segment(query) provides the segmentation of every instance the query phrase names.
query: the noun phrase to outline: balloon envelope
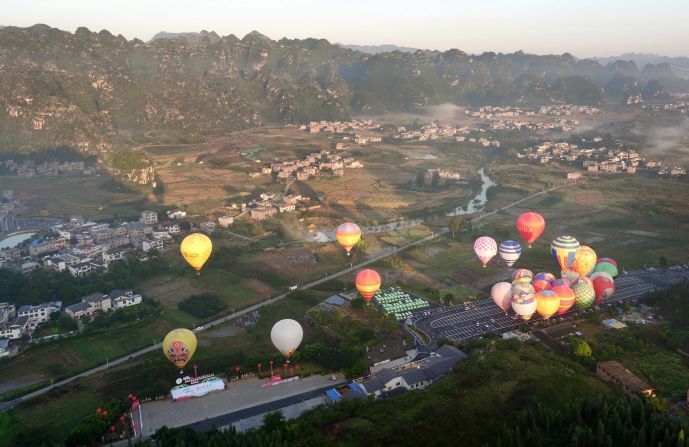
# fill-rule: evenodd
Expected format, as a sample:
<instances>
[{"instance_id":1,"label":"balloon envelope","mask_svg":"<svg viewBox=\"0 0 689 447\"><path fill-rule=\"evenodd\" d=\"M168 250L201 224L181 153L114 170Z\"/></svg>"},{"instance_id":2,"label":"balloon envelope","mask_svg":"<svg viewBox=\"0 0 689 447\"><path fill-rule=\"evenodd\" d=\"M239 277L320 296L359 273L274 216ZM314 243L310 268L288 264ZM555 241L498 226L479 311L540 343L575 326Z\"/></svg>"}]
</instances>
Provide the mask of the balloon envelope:
<instances>
[{"instance_id":1,"label":"balloon envelope","mask_svg":"<svg viewBox=\"0 0 689 447\"><path fill-rule=\"evenodd\" d=\"M501 258L505 263L507 267L511 267L519 258L521 254L522 249L520 244L513 240L509 240L501 243L498 251Z\"/></svg>"},{"instance_id":2,"label":"balloon envelope","mask_svg":"<svg viewBox=\"0 0 689 447\"><path fill-rule=\"evenodd\" d=\"M482 263L485 268L490 261L497 253L497 245L496 241L492 238L485 236L477 238L474 244L474 249L477 256Z\"/></svg>"},{"instance_id":3,"label":"balloon envelope","mask_svg":"<svg viewBox=\"0 0 689 447\"><path fill-rule=\"evenodd\" d=\"M575 302L578 309L583 310L589 308L593 304L595 297L595 291L592 283L589 279L589 282L579 281L574 285L573 290L575 294Z\"/></svg>"},{"instance_id":4,"label":"balloon envelope","mask_svg":"<svg viewBox=\"0 0 689 447\"><path fill-rule=\"evenodd\" d=\"M592 271L596 264L597 256L595 252L591 247L587 246L581 246L579 251L570 270L574 271L580 276L586 276Z\"/></svg>"},{"instance_id":5,"label":"balloon envelope","mask_svg":"<svg viewBox=\"0 0 689 447\"><path fill-rule=\"evenodd\" d=\"M536 308L536 312L543 317L547 319L553 315L557 312L560 305L560 300L556 294L551 290L543 290L535 294L537 304Z\"/></svg>"},{"instance_id":6,"label":"balloon envelope","mask_svg":"<svg viewBox=\"0 0 689 447\"><path fill-rule=\"evenodd\" d=\"M581 282L588 284L592 289L593 287L593 283L592 279L586 276L583 276L578 278L573 282L572 287L576 286L578 284L583 283Z\"/></svg>"},{"instance_id":7,"label":"balloon envelope","mask_svg":"<svg viewBox=\"0 0 689 447\"><path fill-rule=\"evenodd\" d=\"M271 339L274 345L284 356L289 357L294 353L299 346L303 338L303 330L301 326L297 321L290 319L284 319L276 322L271 331Z\"/></svg>"},{"instance_id":8,"label":"balloon envelope","mask_svg":"<svg viewBox=\"0 0 689 447\"><path fill-rule=\"evenodd\" d=\"M174 364L181 369L187 364L195 352L197 345L197 340L195 334L191 331L187 329L174 329L167 334L163 341L162 348L164 355Z\"/></svg>"},{"instance_id":9,"label":"balloon envelope","mask_svg":"<svg viewBox=\"0 0 689 447\"><path fill-rule=\"evenodd\" d=\"M526 295L513 296L511 303L512 308L516 314L520 316L523 319L528 321L532 316L535 313L537 304L534 294Z\"/></svg>"},{"instance_id":10,"label":"balloon envelope","mask_svg":"<svg viewBox=\"0 0 689 447\"><path fill-rule=\"evenodd\" d=\"M599 277L603 277L609 280L610 281L614 281L613 277L608 272L604 271L594 271L589 277L592 281Z\"/></svg>"},{"instance_id":11,"label":"balloon envelope","mask_svg":"<svg viewBox=\"0 0 689 447\"><path fill-rule=\"evenodd\" d=\"M599 272L605 272L609 274L613 278L617 276L618 274L618 270L616 266L611 263L607 262L604 262L596 264L593 270L594 273Z\"/></svg>"},{"instance_id":12,"label":"balloon envelope","mask_svg":"<svg viewBox=\"0 0 689 447\"><path fill-rule=\"evenodd\" d=\"M516 224L518 230L529 246L543 233L545 225L545 221L540 214L533 212L525 212L518 217Z\"/></svg>"},{"instance_id":13,"label":"balloon envelope","mask_svg":"<svg viewBox=\"0 0 689 447\"><path fill-rule=\"evenodd\" d=\"M512 284L523 283L531 283L534 275L530 270L526 269L516 269L512 274Z\"/></svg>"},{"instance_id":14,"label":"balloon envelope","mask_svg":"<svg viewBox=\"0 0 689 447\"><path fill-rule=\"evenodd\" d=\"M563 286L556 286L551 289L559 298L559 307L557 313L562 314L571 308L575 303L575 293L570 287L562 285Z\"/></svg>"},{"instance_id":15,"label":"balloon envelope","mask_svg":"<svg viewBox=\"0 0 689 447\"><path fill-rule=\"evenodd\" d=\"M614 259L610 258L601 258L597 260L597 263L602 263L604 262L609 263L613 265L617 268L618 268L618 265Z\"/></svg>"},{"instance_id":16,"label":"balloon envelope","mask_svg":"<svg viewBox=\"0 0 689 447\"><path fill-rule=\"evenodd\" d=\"M566 270L570 269L577 255L580 248L579 242L574 238L570 236L560 236L551 242L551 254L558 264L561 270Z\"/></svg>"},{"instance_id":17,"label":"balloon envelope","mask_svg":"<svg viewBox=\"0 0 689 447\"><path fill-rule=\"evenodd\" d=\"M494 285L491 290L491 296L495 304L504 311L506 312L510 309L511 305L512 291L512 284L505 282L499 282Z\"/></svg>"},{"instance_id":18,"label":"balloon envelope","mask_svg":"<svg viewBox=\"0 0 689 447\"><path fill-rule=\"evenodd\" d=\"M197 271L199 271L208 259L212 251L212 243L209 237L201 233L192 233L183 240L180 246L180 250L182 255L188 264Z\"/></svg>"},{"instance_id":19,"label":"balloon envelope","mask_svg":"<svg viewBox=\"0 0 689 447\"><path fill-rule=\"evenodd\" d=\"M367 303L371 301L381 286L381 279L378 273L371 269L364 269L357 274L355 281L356 287L362 297Z\"/></svg>"},{"instance_id":20,"label":"balloon envelope","mask_svg":"<svg viewBox=\"0 0 689 447\"><path fill-rule=\"evenodd\" d=\"M336 238L338 242L347 252L349 254L352 248L358 243L361 238L362 233L360 228L356 224L349 222L340 225L336 230Z\"/></svg>"},{"instance_id":21,"label":"balloon envelope","mask_svg":"<svg viewBox=\"0 0 689 447\"><path fill-rule=\"evenodd\" d=\"M600 276L593 279L594 288L595 292L595 301L598 305L614 294L615 289L614 282L606 277Z\"/></svg>"},{"instance_id":22,"label":"balloon envelope","mask_svg":"<svg viewBox=\"0 0 689 447\"><path fill-rule=\"evenodd\" d=\"M570 270L564 270L562 271L561 272L561 278L565 279L571 284L579 278L580 276L577 272Z\"/></svg>"}]
</instances>

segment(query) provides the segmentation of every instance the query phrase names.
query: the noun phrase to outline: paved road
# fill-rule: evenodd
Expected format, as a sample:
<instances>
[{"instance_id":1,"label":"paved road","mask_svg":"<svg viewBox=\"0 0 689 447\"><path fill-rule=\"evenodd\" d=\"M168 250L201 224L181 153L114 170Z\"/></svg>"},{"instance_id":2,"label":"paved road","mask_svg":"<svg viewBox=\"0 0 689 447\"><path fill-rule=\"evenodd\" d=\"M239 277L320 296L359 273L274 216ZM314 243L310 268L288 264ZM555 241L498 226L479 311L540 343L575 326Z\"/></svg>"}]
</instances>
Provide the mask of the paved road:
<instances>
[{"instance_id":1,"label":"paved road","mask_svg":"<svg viewBox=\"0 0 689 447\"><path fill-rule=\"evenodd\" d=\"M438 339L445 338L455 341L462 341L478 337L493 332L501 332L525 324L523 320L511 311L506 314L493 304L492 299L485 299L468 304L415 312L407 322L431 337L431 343L425 344L417 338L417 343L421 351L432 349ZM616 289L615 293L605 304L637 299L654 290L664 288L682 281L689 281L689 268L675 266L672 268L649 271L645 270L630 272L621 275L615 280ZM574 307L563 316L571 316L579 311ZM530 319L529 323L544 319L536 314Z\"/></svg>"},{"instance_id":2,"label":"paved road","mask_svg":"<svg viewBox=\"0 0 689 447\"><path fill-rule=\"evenodd\" d=\"M44 394L55 388L72 382L81 378L105 371L109 368L159 349L160 343L132 353L76 375L10 401L0 403L0 413L8 410L22 402ZM442 234L449 232L446 226L438 233L434 233L426 237L399 247L395 247L392 251L377 255L366 261L298 287L298 289L309 289L374 263L388 256L425 243L432 240ZM264 306L272 304L286 298L293 290L276 296L254 305L208 323L195 329L196 333L229 321L259 309ZM535 193L517 201L476 217L471 221L475 223L485 218L539 196L572 185L564 184Z\"/></svg>"}]
</instances>

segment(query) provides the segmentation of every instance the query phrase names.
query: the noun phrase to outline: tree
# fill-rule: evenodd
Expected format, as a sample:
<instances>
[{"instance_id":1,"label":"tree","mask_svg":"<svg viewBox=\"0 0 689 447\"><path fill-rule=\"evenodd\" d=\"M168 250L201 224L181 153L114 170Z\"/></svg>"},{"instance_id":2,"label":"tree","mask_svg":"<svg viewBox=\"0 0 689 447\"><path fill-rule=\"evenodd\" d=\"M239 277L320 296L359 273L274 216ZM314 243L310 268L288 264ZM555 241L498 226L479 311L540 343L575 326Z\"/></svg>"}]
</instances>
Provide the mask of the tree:
<instances>
[{"instance_id":1,"label":"tree","mask_svg":"<svg viewBox=\"0 0 689 447\"><path fill-rule=\"evenodd\" d=\"M358 296L351 301L351 307L354 309L362 309L364 305L364 300L360 297Z\"/></svg>"},{"instance_id":2,"label":"tree","mask_svg":"<svg viewBox=\"0 0 689 447\"><path fill-rule=\"evenodd\" d=\"M449 305L453 302L455 298L454 294L448 292L448 293L445 294L443 298L443 302L445 305Z\"/></svg>"},{"instance_id":3,"label":"tree","mask_svg":"<svg viewBox=\"0 0 689 447\"><path fill-rule=\"evenodd\" d=\"M456 232L459 231L462 227L464 223L464 219L462 217L458 216L453 216L449 218L447 222L449 231L452 233L452 237L454 238Z\"/></svg>"},{"instance_id":4,"label":"tree","mask_svg":"<svg viewBox=\"0 0 689 447\"><path fill-rule=\"evenodd\" d=\"M659 263L661 267L667 267L668 265L668 261L666 257L666 256L663 255L659 257Z\"/></svg>"},{"instance_id":5,"label":"tree","mask_svg":"<svg viewBox=\"0 0 689 447\"><path fill-rule=\"evenodd\" d=\"M574 352L576 356L586 358L590 358L592 355L592 351L590 345L585 341L580 341L576 346Z\"/></svg>"},{"instance_id":6,"label":"tree","mask_svg":"<svg viewBox=\"0 0 689 447\"><path fill-rule=\"evenodd\" d=\"M285 420L284 416L281 411L274 411L265 415L263 419L263 429L269 432L277 430L282 430L285 425Z\"/></svg>"}]
</instances>

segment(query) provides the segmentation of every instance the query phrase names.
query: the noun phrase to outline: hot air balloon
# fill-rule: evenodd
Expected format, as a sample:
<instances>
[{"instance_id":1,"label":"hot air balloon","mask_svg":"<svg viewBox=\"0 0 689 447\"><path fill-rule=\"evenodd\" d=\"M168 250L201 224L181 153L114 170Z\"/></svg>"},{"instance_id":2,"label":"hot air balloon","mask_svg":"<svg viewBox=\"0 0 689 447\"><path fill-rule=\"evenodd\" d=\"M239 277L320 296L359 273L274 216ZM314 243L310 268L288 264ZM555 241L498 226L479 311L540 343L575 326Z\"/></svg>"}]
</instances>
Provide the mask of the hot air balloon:
<instances>
[{"instance_id":1,"label":"hot air balloon","mask_svg":"<svg viewBox=\"0 0 689 447\"><path fill-rule=\"evenodd\" d=\"M559 286L565 286L569 287L572 285L571 284L567 278L559 278L561 279L556 279L551 283L552 287Z\"/></svg>"},{"instance_id":2,"label":"hot air balloon","mask_svg":"<svg viewBox=\"0 0 689 447\"><path fill-rule=\"evenodd\" d=\"M360 228L356 224L349 222L339 225L336 231L336 238L340 245L347 251L348 257L352 248L358 243L361 238L362 233Z\"/></svg>"},{"instance_id":3,"label":"hot air balloon","mask_svg":"<svg viewBox=\"0 0 689 447\"><path fill-rule=\"evenodd\" d=\"M593 279L594 288L595 292L595 301L598 305L614 294L615 289L614 282L606 277L600 276Z\"/></svg>"},{"instance_id":4,"label":"hot air balloon","mask_svg":"<svg viewBox=\"0 0 689 447\"><path fill-rule=\"evenodd\" d=\"M303 335L303 330L301 326L297 321L290 319L284 319L279 321L272 327L271 334L271 339L274 345L285 357L289 358L296 350L302 341Z\"/></svg>"},{"instance_id":5,"label":"hot air balloon","mask_svg":"<svg viewBox=\"0 0 689 447\"><path fill-rule=\"evenodd\" d=\"M570 269L572 271L576 272L580 276L586 276L592 271L596 264L597 256L595 252L591 247L587 246L581 246L579 251Z\"/></svg>"},{"instance_id":6,"label":"hot air balloon","mask_svg":"<svg viewBox=\"0 0 689 447\"><path fill-rule=\"evenodd\" d=\"M589 277L592 281L599 277L603 277L609 280L614 282L612 275L606 271L594 271Z\"/></svg>"},{"instance_id":7,"label":"hot air balloon","mask_svg":"<svg viewBox=\"0 0 689 447\"><path fill-rule=\"evenodd\" d=\"M180 246L180 250L182 255L189 265L194 268L199 275L202 267L208 259L212 251L212 242L205 234L199 233L192 233L183 240Z\"/></svg>"},{"instance_id":8,"label":"hot air balloon","mask_svg":"<svg viewBox=\"0 0 689 447\"><path fill-rule=\"evenodd\" d=\"M536 274L533 279L531 283L535 290L537 291L550 289L552 286L552 281L556 280L552 274L545 272L541 272Z\"/></svg>"},{"instance_id":9,"label":"hot air balloon","mask_svg":"<svg viewBox=\"0 0 689 447\"><path fill-rule=\"evenodd\" d=\"M510 309L511 305L512 291L512 284L505 282L499 282L494 285L491 290L491 296L495 304L500 308L506 313Z\"/></svg>"},{"instance_id":10,"label":"hot air balloon","mask_svg":"<svg viewBox=\"0 0 689 447\"><path fill-rule=\"evenodd\" d=\"M511 304L512 308L516 314L526 321L528 321L532 316L535 313L537 304L536 299L534 294L521 294L519 295L515 295L512 297Z\"/></svg>"},{"instance_id":11,"label":"hot air balloon","mask_svg":"<svg viewBox=\"0 0 689 447\"><path fill-rule=\"evenodd\" d=\"M582 276L578 278L572 283L572 287L573 287L581 283L585 283L591 287L592 289L593 287L593 282L589 277L585 276Z\"/></svg>"},{"instance_id":12,"label":"hot air balloon","mask_svg":"<svg viewBox=\"0 0 689 447\"><path fill-rule=\"evenodd\" d=\"M512 266L519 258L522 250L520 244L513 240L509 240L501 243L498 250L500 257L505 263L508 268Z\"/></svg>"},{"instance_id":13,"label":"hot air balloon","mask_svg":"<svg viewBox=\"0 0 689 447\"><path fill-rule=\"evenodd\" d=\"M566 279L572 285L574 281L580 277L580 275L576 272L572 270L564 270L562 271L561 272L561 278Z\"/></svg>"},{"instance_id":14,"label":"hot air balloon","mask_svg":"<svg viewBox=\"0 0 689 447\"><path fill-rule=\"evenodd\" d=\"M611 263L607 262L602 262L597 264L596 264L593 270L594 273L599 272L605 272L609 274L614 278L618 275L618 270L616 266Z\"/></svg>"},{"instance_id":15,"label":"hot air balloon","mask_svg":"<svg viewBox=\"0 0 689 447\"><path fill-rule=\"evenodd\" d=\"M601 258L597 260L597 265L598 263L602 263L604 262L609 263L613 265L617 268L618 268L618 266L615 260L611 258Z\"/></svg>"},{"instance_id":16,"label":"hot air balloon","mask_svg":"<svg viewBox=\"0 0 689 447\"><path fill-rule=\"evenodd\" d=\"M556 286L551 289L559 298L559 308L557 312L559 314L563 314L572 307L575 303L575 293L570 287L566 286Z\"/></svg>"},{"instance_id":17,"label":"hot air balloon","mask_svg":"<svg viewBox=\"0 0 689 447\"><path fill-rule=\"evenodd\" d=\"M551 253L553 257L559 265L561 270L566 270L570 269L577 255L580 248L579 242L574 238L570 236L560 236L551 242Z\"/></svg>"},{"instance_id":18,"label":"hot air balloon","mask_svg":"<svg viewBox=\"0 0 689 447\"><path fill-rule=\"evenodd\" d=\"M523 296L534 295L536 292L534 288L531 284L527 283L516 283L518 284L513 284L511 289L513 297L518 296Z\"/></svg>"},{"instance_id":19,"label":"hot air balloon","mask_svg":"<svg viewBox=\"0 0 689 447\"><path fill-rule=\"evenodd\" d=\"M531 283L533 279L533 274L530 270L526 269L518 269L513 272L512 277L512 284L525 283Z\"/></svg>"},{"instance_id":20,"label":"hot air balloon","mask_svg":"<svg viewBox=\"0 0 689 447\"><path fill-rule=\"evenodd\" d=\"M545 226L545 221L540 214L533 212L525 212L518 217L516 224L518 230L529 246L543 233Z\"/></svg>"},{"instance_id":21,"label":"hot air balloon","mask_svg":"<svg viewBox=\"0 0 689 447\"><path fill-rule=\"evenodd\" d=\"M583 281L581 279L574 285L573 289L575 296L575 302L578 309L583 310L589 308L593 304L595 297L595 291L592 283L589 279L589 282Z\"/></svg>"},{"instance_id":22,"label":"hot air balloon","mask_svg":"<svg viewBox=\"0 0 689 447\"><path fill-rule=\"evenodd\" d=\"M560 304L560 300L558 296L551 290L543 290L536 293L535 297L537 305L536 308L536 312L544 318L548 319L558 311Z\"/></svg>"},{"instance_id":23,"label":"hot air balloon","mask_svg":"<svg viewBox=\"0 0 689 447\"><path fill-rule=\"evenodd\" d=\"M355 281L356 287L363 299L369 304L372 299L381 286L381 279L378 273L371 269L364 269L357 274Z\"/></svg>"},{"instance_id":24,"label":"hot air balloon","mask_svg":"<svg viewBox=\"0 0 689 447\"><path fill-rule=\"evenodd\" d=\"M162 349L165 356L181 370L186 365L193 355L197 346L197 340L195 334L191 331L187 329L174 329L167 334L163 340Z\"/></svg>"},{"instance_id":25,"label":"hot air balloon","mask_svg":"<svg viewBox=\"0 0 689 447\"><path fill-rule=\"evenodd\" d=\"M482 263L485 268L490 261L497 253L497 244L495 240L487 236L483 236L476 239L474 245L474 249L476 254Z\"/></svg>"}]
</instances>

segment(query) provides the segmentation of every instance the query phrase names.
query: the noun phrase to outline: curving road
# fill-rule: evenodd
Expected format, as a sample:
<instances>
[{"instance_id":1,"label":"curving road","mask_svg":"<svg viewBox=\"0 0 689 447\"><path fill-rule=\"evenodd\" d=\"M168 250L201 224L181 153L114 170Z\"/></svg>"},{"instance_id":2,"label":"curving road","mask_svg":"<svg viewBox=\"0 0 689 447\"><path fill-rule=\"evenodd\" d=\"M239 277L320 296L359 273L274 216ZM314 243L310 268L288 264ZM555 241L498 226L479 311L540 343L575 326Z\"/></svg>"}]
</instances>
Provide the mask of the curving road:
<instances>
[{"instance_id":1,"label":"curving road","mask_svg":"<svg viewBox=\"0 0 689 447\"><path fill-rule=\"evenodd\" d=\"M22 402L42 395L57 387L70 383L74 381L106 370L111 367L116 366L128 361L159 349L160 343L153 345L131 353L126 356L116 359L45 387L12 400L0 403L0 412L7 411ZM309 289L358 269L365 267L391 255L422 244L432 240L440 235L448 233L449 229L445 227L439 232L399 247L395 247L392 251L381 254L351 267L300 286L294 290ZM290 291L271 298L198 327L194 331L199 332L229 321L259 309L264 306L272 304L285 298L294 291ZM565 184L546 189L494 210L473 218L471 222L478 222L483 219L537 197L571 185Z\"/></svg>"}]
</instances>

